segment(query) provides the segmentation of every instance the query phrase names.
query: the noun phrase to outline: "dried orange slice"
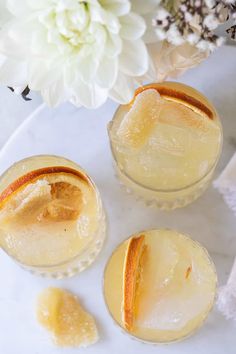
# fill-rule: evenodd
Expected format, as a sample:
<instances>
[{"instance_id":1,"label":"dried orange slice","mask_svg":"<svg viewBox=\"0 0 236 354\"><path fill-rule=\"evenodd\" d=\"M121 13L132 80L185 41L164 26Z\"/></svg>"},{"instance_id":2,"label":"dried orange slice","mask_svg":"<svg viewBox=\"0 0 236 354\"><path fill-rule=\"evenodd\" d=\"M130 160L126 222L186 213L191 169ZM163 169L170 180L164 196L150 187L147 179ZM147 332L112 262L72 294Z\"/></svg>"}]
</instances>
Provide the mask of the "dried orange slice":
<instances>
[{"instance_id":1,"label":"dried orange slice","mask_svg":"<svg viewBox=\"0 0 236 354\"><path fill-rule=\"evenodd\" d=\"M55 166L32 171L25 175L20 177L5 189L0 196L0 201L1 223L13 218L24 219L24 222L29 221L53 221L74 220L79 217L83 203L83 199L90 188L89 178L78 171L73 169L61 166Z\"/></svg>"},{"instance_id":2,"label":"dried orange slice","mask_svg":"<svg viewBox=\"0 0 236 354\"><path fill-rule=\"evenodd\" d=\"M132 237L129 241L126 255L124 264L123 287L123 320L124 326L128 331L132 331L134 323L135 317L135 302L140 278L140 274L142 269L142 261L144 253L146 249L145 242L145 235L141 235L137 237Z\"/></svg>"},{"instance_id":3,"label":"dried orange slice","mask_svg":"<svg viewBox=\"0 0 236 354\"><path fill-rule=\"evenodd\" d=\"M216 117L216 113L214 108L210 102L199 92L191 87L186 85L180 84L176 82L165 82L164 84L158 83L153 83L148 85L142 86L136 90L134 97L130 104L132 106L140 93L142 93L147 90L156 90L161 97L168 101L176 102L181 104L191 109L200 115L207 117L213 121Z\"/></svg>"},{"instance_id":4,"label":"dried orange slice","mask_svg":"<svg viewBox=\"0 0 236 354\"><path fill-rule=\"evenodd\" d=\"M98 340L98 334L95 322L92 316L85 311L81 306L77 297L67 291L57 288L48 288L42 292L39 297L37 311L37 316L39 323L47 329L53 334L53 338L57 345L64 347L86 347L94 343Z\"/></svg>"}]
</instances>

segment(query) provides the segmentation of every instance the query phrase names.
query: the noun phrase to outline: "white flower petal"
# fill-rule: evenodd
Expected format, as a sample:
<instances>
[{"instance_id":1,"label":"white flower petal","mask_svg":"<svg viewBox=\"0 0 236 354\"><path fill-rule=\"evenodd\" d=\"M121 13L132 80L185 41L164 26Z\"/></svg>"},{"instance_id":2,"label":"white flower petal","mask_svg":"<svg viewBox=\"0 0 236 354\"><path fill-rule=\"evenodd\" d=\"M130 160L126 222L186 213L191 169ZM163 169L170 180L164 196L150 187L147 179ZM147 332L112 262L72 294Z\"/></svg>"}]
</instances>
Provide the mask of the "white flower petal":
<instances>
[{"instance_id":1,"label":"white flower petal","mask_svg":"<svg viewBox=\"0 0 236 354\"><path fill-rule=\"evenodd\" d=\"M3 61L3 57L2 56L2 64L0 68L0 83L7 86L27 86L27 69L25 64L26 63L7 58Z\"/></svg>"},{"instance_id":2,"label":"white flower petal","mask_svg":"<svg viewBox=\"0 0 236 354\"><path fill-rule=\"evenodd\" d=\"M0 29L11 17L11 15L6 7L6 5L5 0L0 0Z\"/></svg>"},{"instance_id":3,"label":"white flower petal","mask_svg":"<svg viewBox=\"0 0 236 354\"><path fill-rule=\"evenodd\" d=\"M26 49L24 46L19 43L18 43L11 38L9 34L9 31L7 26L4 26L4 29L0 31L0 53L2 53L4 55L17 59L21 61L25 59Z\"/></svg>"},{"instance_id":4,"label":"white flower petal","mask_svg":"<svg viewBox=\"0 0 236 354\"><path fill-rule=\"evenodd\" d=\"M31 61L28 66L28 84L31 90L41 90L47 88L60 78L59 77L64 74L61 71L61 67L59 62L53 63L48 63L43 60L38 59L38 60Z\"/></svg>"},{"instance_id":5,"label":"white flower petal","mask_svg":"<svg viewBox=\"0 0 236 354\"><path fill-rule=\"evenodd\" d=\"M23 16L26 14L27 14L30 12L30 8L27 0L6 0L7 8L12 14L18 17Z\"/></svg>"},{"instance_id":6,"label":"white flower petal","mask_svg":"<svg viewBox=\"0 0 236 354\"><path fill-rule=\"evenodd\" d=\"M134 79L125 75L121 73L119 73L117 79L117 80L114 86L109 92L109 97L113 99L115 101L121 104L125 104L129 103L132 99L133 98L136 86L136 83Z\"/></svg>"},{"instance_id":7,"label":"white flower petal","mask_svg":"<svg viewBox=\"0 0 236 354\"><path fill-rule=\"evenodd\" d=\"M107 100L108 94L106 89L104 89L100 88L97 84L92 84L88 85L84 83L81 81L77 80L73 85L73 92L70 101L77 106L81 106L81 105L87 108L97 108L97 107L102 105Z\"/></svg>"},{"instance_id":8,"label":"white flower petal","mask_svg":"<svg viewBox=\"0 0 236 354\"><path fill-rule=\"evenodd\" d=\"M55 107L62 103L63 103L70 99L70 97L71 93L69 89L65 87L65 83L61 77L58 81L56 81L46 89L42 89L41 92L43 98L46 103L51 107Z\"/></svg>"},{"instance_id":9,"label":"white flower petal","mask_svg":"<svg viewBox=\"0 0 236 354\"><path fill-rule=\"evenodd\" d=\"M130 76L140 76L144 74L148 69L148 55L146 47L142 41L141 40L137 40L135 41L123 41L123 48L122 52L120 56L120 68L122 72Z\"/></svg>"},{"instance_id":10,"label":"white flower petal","mask_svg":"<svg viewBox=\"0 0 236 354\"><path fill-rule=\"evenodd\" d=\"M18 20L20 21L16 21L14 24L13 23L9 29L9 35L12 40L16 43L21 43L22 47L27 48L31 46L32 36L34 32L38 30L39 26L32 20L27 22L22 20Z\"/></svg>"},{"instance_id":11,"label":"white flower petal","mask_svg":"<svg viewBox=\"0 0 236 354\"><path fill-rule=\"evenodd\" d=\"M107 56L107 57L111 58L115 58L116 57L121 53L122 49L122 42L121 38L117 35L111 34L109 34L107 38L105 48L105 52Z\"/></svg>"},{"instance_id":12,"label":"white flower petal","mask_svg":"<svg viewBox=\"0 0 236 354\"><path fill-rule=\"evenodd\" d=\"M32 32L31 45L31 56L34 57L39 57L46 60L50 57L51 61L58 58L58 53L55 49L54 45L47 42L47 33L44 28L39 28L38 30L33 33Z\"/></svg>"},{"instance_id":13,"label":"white flower petal","mask_svg":"<svg viewBox=\"0 0 236 354\"><path fill-rule=\"evenodd\" d=\"M76 73L77 71L80 78L80 79L86 83L88 83L92 81L94 79L99 63L94 53L91 53L88 55L81 53L78 57L77 60L77 68Z\"/></svg>"},{"instance_id":14,"label":"white flower petal","mask_svg":"<svg viewBox=\"0 0 236 354\"><path fill-rule=\"evenodd\" d=\"M53 6L53 0L23 0L26 1L29 7L34 10L39 10L47 8L47 9L51 6ZM11 0L14 1L22 2L22 0Z\"/></svg>"},{"instance_id":15,"label":"white flower petal","mask_svg":"<svg viewBox=\"0 0 236 354\"><path fill-rule=\"evenodd\" d=\"M38 10L48 8L53 4L53 0L4 0L9 11L14 15L20 18L20 17L25 15L31 13L32 10Z\"/></svg>"},{"instance_id":16,"label":"white flower petal","mask_svg":"<svg viewBox=\"0 0 236 354\"><path fill-rule=\"evenodd\" d=\"M91 17L91 21L93 22L97 22L101 24L106 26L108 28L109 32L117 34L119 32L120 28L120 24L118 18L110 12L105 11L102 7L91 7L90 11Z\"/></svg>"},{"instance_id":17,"label":"white flower petal","mask_svg":"<svg viewBox=\"0 0 236 354\"><path fill-rule=\"evenodd\" d=\"M78 0L76 5L76 2L73 0L51 0L56 4L56 8L58 12L70 9L75 10L77 7L78 9L78 2L79 2ZM35 0L29 0L33 2Z\"/></svg>"},{"instance_id":18,"label":"white flower petal","mask_svg":"<svg viewBox=\"0 0 236 354\"><path fill-rule=\"evenodd\" d=\"M92 50L96 50L95 56L100 56L100 54L104 52L104 48L106 44L107 38L107 33L103 26L99 24L93 24L93 22L90 26L89 30L90 36L91 34L93 38L93 42L90 45L92 48ZM87 45L89 46L89 44L84 44Z\"/></svg>"},{"instance_id":19,"label":"white flower petal","mask_svg":"<svg viewBox=\"0 0 236 354\"><path fill-rule=\"evenodd\" d=\"M129 13L131 6L130 2L126 0L100 0L101 5L103 6L109 11L113 13L118 16L121 16Z\"/></svg>"},{"instance_id":20,"label":"white flower petal","mask_svg":"<svg viewBox=\"0 0 236 354\"><path fill-rule=\"evenodd\" d=\"M132 10L138 13L143 15L153 11L161 2L161 0L132 0Z\"/></svg>"},{"instance_id":21,"label":"white flower petal","mask_svg":"<svg viewBox=\"0 0 236 354\"><path fill-rule=\"evenodd\" d=\"M129 14L121 17L120 19L122 26L120 32L121 37L128 40L135 40L141 37L144 33L146 29L146 26L144 21L143 18L133 13Z\"/></svg>"},{"instance_id":22,"label":"white flower petal","mask_svg":"<svg viewBox=\"0 0 236 354\"><path fill-rule=\"evenodd\" d=\"M101 59L101 61L97 71L95 81L96 79L97 84L101 87L110 89L114 84L116 80L118 71L118 59L112 59L105 56Z\"/></svg>"}]
</instances>

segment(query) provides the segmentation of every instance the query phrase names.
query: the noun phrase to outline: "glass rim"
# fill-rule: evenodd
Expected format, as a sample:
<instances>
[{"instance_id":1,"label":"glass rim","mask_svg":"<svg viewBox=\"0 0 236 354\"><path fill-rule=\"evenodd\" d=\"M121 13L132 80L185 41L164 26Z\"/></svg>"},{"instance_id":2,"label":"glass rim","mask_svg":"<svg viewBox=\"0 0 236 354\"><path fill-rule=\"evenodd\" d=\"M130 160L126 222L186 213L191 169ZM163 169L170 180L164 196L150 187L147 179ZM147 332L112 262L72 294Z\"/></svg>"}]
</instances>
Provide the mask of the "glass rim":
<instances>
[{"instance_id":1,"label":"glass rim","mask_svg":"<svg viewBox=\"0 0 236 354\"><path fill-rule=\"evenodd\" d=\"M65 157L57 155L51 154L38 154L36 155L32 155L17 161L8 167L0 176L0 185L2 179L10 170L14 166L20 164L25 161L36 158L52 157L56 158L63 159L74 164L80 169L82 173L88 176L90 182L94 190L99 209L99 216L98 227L100 224L100 222L103 217L104 211L103 205L100 193L94 181L85 171L80 165L73 161ZM85 245L79 253L72 257L59 263L52 264L48 265L43 264L37 265L28 264L23 262L6 250L7 249L0 244L0 249L18 264L24 267L34 269L44 270L48 269L50 271L56 268L65 266L70 263L74 261L79 257L85 253L93 243L94 239L94 235L98 234L97 233L97 229L92 236L93 236L89 243Z\"/></svg>"},{"instance_id":2,"label":"glass rim","mask_svg":"<svg viewBox=\"0 0 236 354\"><path fill-rule=\"evenodd\" d=\"M220 136L220 142L218 151L214 162L209 168L203 176L197 180L181 188L161 189L149 187L137 181L126 172L125 169L120 167L116 157L116 155L113 148L113 144L110 132L114 123L115 118L120 109L126 105L124 105L120 104L115 111L111 120L107 125L108 134L109 138L110 148L114 162L115 162L116 166L123 175L133 183L144 189L151 191L151 192L164 193L168 194L169 193L180 192L188 189L189 188L193 187L199 183L212 173L215 169L217 165L220 158L223 146L223 130L222 123L217 111L216 111L218 122L219 120Z\"/></svg>"},{"instance_id":3,"label":"glass rim","mask_svg":"<svg viewBox=\"0 0 236 354\"><path fill-rule=\"evenodd\" d=\"M218 281L218 277L215 265L208 251L205 246L203 246L200 242L196 240L191 238L188 234L180 232L178 230L170 228L153 228L146 230L142 230L139 232L134 233L126 238L122 241L118 243L109 256L107 260L103 271L102 282L102 290L103 300L108 313L116 326L121 330L123 334L129 336L133 339L145 344L158 346L159 345L165 345L179 342L188 338L194 334L203 326L211 312L212 312L216 302L217 298ZM215 276L214 298L211 305L209 309L201 320L198 325L189 332L181 337L167 341L160 341L146 340L140 337L133 334L126 329L116 320L111 311L109 307L106 299L105 290L105 275L110 261L113 256L118 248L125 242L127 242L130 238L143 233L153 231L165 231L165 230L177 232L183 237L188 240L189 240L202 249L211 266Z\"/></svg>"}]
</instances>

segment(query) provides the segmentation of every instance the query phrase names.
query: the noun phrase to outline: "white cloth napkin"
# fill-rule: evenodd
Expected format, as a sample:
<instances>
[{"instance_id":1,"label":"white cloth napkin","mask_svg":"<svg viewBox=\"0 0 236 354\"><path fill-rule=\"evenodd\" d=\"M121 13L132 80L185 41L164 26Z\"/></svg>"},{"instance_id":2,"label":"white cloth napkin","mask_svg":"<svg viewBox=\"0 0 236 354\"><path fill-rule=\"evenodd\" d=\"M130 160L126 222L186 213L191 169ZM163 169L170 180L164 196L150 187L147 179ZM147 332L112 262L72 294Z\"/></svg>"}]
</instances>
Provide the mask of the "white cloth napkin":
<instances>
[{"instance_id":1,"label":"white cloth napkin","mask_svg":"<svg viewBox=\"0 0 236 354\"><path fill-rule=\"evenodd\" d=\"M214 185L219 191L222 195L226 203L236 216L236 151L228 164L225 169L220 176L214 183ZM227 282L225 286L222 286L219 290L217 304L219 310L223 313L226 318L236 320L236 257L229 277ZM235 232L236 235L236 229Z\"/></svg>"},{"instance_id":2,"label":"white cloth napkin","mask_svg":"<svg viewBox=\"0 0 236 354\"><path fill-rule=\"evenodd\" d=\"M228 319L232 319L236 320L236 257L229 277L227 282L225 286L220 287L220 288L218 292L217 304L219 311L223 313L224 316Z\"/></svg>"},{"instance_id":3,"label":"white cloth napkin","mask_svg":"<svg viewBox=\"0 0 236 354\"><path fill-rule=\"evenodd\" d=\"M235 153L228 164L225 169L220 176L214 183L214 185L219 191L223 196L224 199L227 204L233 211L236 217L236 151Z\"/></svg>"}]
</instances>

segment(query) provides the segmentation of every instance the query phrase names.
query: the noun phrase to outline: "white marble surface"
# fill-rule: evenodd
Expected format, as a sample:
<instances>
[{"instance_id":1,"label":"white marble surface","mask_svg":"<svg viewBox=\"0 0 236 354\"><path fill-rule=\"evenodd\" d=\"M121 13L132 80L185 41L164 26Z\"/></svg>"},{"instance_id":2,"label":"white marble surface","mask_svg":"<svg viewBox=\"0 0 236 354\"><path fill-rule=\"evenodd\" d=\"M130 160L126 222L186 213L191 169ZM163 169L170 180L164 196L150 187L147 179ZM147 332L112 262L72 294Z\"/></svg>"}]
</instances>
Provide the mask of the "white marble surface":
<instances>
[{"instance_id":1,"label":"white marble surface","mask_svg":"<svg viewBox=\"0 0 236 354\"><path fill-rule=\"evenodd\" d=\"M34 111L42 101L39 95L34 93L30 93L30 97L32 97L32 100L27 102L22 99L21 96L14 94L6 87L0 85L0 149L9 137L15 130L25 119L28 115Z\"/></svg>"},{"instance_id":2,"label":"white marble surface","mask_svg":"<svg viewBox=\"0 0 236 354\"><path fill-rule=\"evenodd\" d=\"M145 207L141 202L136 202L134 197L126 194L116 181L112 167L107 135L106 126L116 108L114 103L109 102L97 111L79 110L68 104L54 110L44 108L23 124L0 152L0 173L17 160L33 154L58 154L74 160L87 169L99 187L107 211L109 223L108 238L104 248L95 263L88 269L74 278L58 281L38 278L20 269L4 252L0 252L0 277L1 281L0 304L0 354L40 354L75 353L75 350L57 348L52 344L48 335L37 323L35 317L35 304L38 293L47 286L52 285L66 287L79 295L83 304L97 319L101 339L97 344L86 349L80 349L79 353L103 354L108 353L117 354L123 352L130 354L157 353L166 354L170 353L183 354L222 354L227 350L227 354L234 354L236 350L236 328L233 322L225 320L215 309L202 329L189 339L180 343L164 346L144 345L125 336L113 323L106 310L102 294L102 279L104 266L114 247L130 234L142 229L158 227L171 227L187 233L207 247L216 265L220 284L224 283L229 272L236 250L236 219L224 203L219 193L211 188L198 200L188 207L168 213ZM236 149L236 121L235 117L236 99L236 75L235 66L236 48L225 47L200 66L184 76L183 81L192 85L204 92L215 104L222 118L225 139L222 157L217 170L218 175Z\"/></svg>"}]
</instances>

